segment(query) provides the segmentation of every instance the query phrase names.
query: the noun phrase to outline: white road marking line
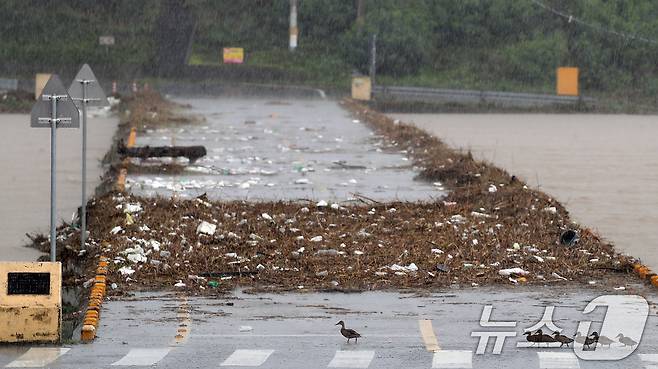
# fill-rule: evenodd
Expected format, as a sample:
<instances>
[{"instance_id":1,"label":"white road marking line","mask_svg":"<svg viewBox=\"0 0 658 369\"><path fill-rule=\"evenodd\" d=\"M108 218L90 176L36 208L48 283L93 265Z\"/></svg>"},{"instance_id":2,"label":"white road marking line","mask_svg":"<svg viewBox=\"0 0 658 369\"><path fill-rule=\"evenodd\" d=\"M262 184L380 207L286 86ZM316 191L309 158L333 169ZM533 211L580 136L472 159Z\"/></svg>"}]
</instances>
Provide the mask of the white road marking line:
<instances>
[{"instance_id":1,"label":"white road marking line","mask_svg":"<svg viewBox=\"0 0 658 369\"><path fill-rule=\"evenodd\" d=\"M418 320L421 335L426 347L427 351L433 352L437 352L441 350L436 337L433 329L431 320Z\"/></svg>"},{"instance_id":2,"label":"white road marking line","mask_svg":"<svg viewBox=\"0 0 658 369\"><path fill-rule=\"evenodd\" d=\"M340 333L334 334L254 334L247 332L240 334L194 334L190 337L197 338L224 338L245 337L243 338L252 337L257 337L261 338L274 337L272 338L281 337L297 337L301 338L314 337L340 337ZM418 335L403 335L381 334L369 334L364 338L410 338L417 339Z\"/></svg>"},{"instance_id":3,"label":"white road marking line","mask_svg":"<svg viewBox=\"0 0 658 369\"><path fill-rule=\"evenodd\" d=\"M335 355L331 362L329 363L328 367L337 368L368 368L375 355L375 351L336 351Z\"/></svg>"},{"instance_id":4,"label":"white road marking line","mask_svg":"<svg viewBox=\"0 0 658 369\"><path fill-rule=\"evenodd\" d=\"M538 352L537 354L539 358L539 365L540 369L576 369L580 368L578 359L574 353L564 352L566 353L554 352Z\"/></svg>"},{"instance_id":5,"label":"white road marking line","mask_svg":"<svg viewBox=\"0 0 658 369\"><path fill-rule=\"evenodd\" d=\"M253 367L262 365L275 350L235 350L220 366L251 366Z\"/></svg>"},{"instance_id":6,"label":"white road marking line","mask_svg":"<svg viewBox=\"0 0 658 369\"><path fill-rule=\"evenodd\" d=\"M8 368L35 367L44 367L50 364L69 351L69 348L49 348L41 347L39 348L31 348L17 359L5 366Z\"/></svg>"},{"instance_id":7,"label":"white road marking line","mask_svg":"<svg viewBox=\"0 0 658 369\"><path fill-rule=\"evenodd\" d=\"M434 353L432 364L432 368L463 368L468 369L472 368L472 351L452 350L442 350Z\"/></svg>"},{"instance_id":8,"label":"white road marking line","mask_svg":"<svg viewBox=\"0 0 658 369\"><path fill-rule=\"evenodd\" d=\"M517 342L516 347L519 348L559 348L561 344L560 342L532 343L534 342ZM570 343L570 347L574 347L571 345ZM562 347L566 347L566 344L565 346Z\"/></svg>"},{"instance_id":9,"label":"white road marking line","mask_svg":"<svg viewBox=\"0 0 658 369\"><path fill-rule=\"evenodd\" d=\"M658 354L638 354L639 358L644 362L654 363L658 364Z\"/></svg>"},{"instance_id":10,"label":"white road marking line","mask_svg":"<svg viewBox=\"0 0 658 369\"><path fill-rule=\"evenodd\" d=\"M113 363L110 365L117 366L148 366L156 364L166 356L170 352L171 348L135 348L137 349L132 349L122 358L120 360Z\"/></svg>"}]
</instances>

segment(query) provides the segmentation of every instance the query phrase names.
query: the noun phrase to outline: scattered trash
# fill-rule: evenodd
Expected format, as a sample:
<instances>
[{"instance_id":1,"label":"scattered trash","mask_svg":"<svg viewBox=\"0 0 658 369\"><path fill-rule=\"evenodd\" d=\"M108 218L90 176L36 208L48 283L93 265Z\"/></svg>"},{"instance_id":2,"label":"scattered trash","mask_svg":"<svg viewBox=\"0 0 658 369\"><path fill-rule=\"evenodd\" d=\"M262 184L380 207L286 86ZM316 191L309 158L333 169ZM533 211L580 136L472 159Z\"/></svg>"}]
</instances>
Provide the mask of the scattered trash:
<instances>
[{"instance_id":1,"label":"scattered trash","mask_svg":"<svg viewBox=\"0 0 658 369\"><path fill-rule=\"evenodd\" d=\"M217 227L215 224L212 224L205 221L203 221L198 225L197 229L197 233L199 233L206 234L211 236L214 235Z\"/></svg>"},{"instance_id":2,"label":"scattered trash","mask_svg":"<svg viewBox=\"0 0 658 369\"><path fill-rule=\"evenodd\" d=\"M560 239L559 241L561 245L569 246L573 246L578 243L579 239L579 236L577 232L573 230L567 230L561 234Z\"/></svg>"},{"instance_id":3,"label":"scattered trash","mask_svg":"<svg viewBox=\"0 0 658 369\"><path fill-rule=\"evenodd\" d=\"M518 275L524 276L529 274L529 272L524 270L521 268L515 267L517 268L502 269L498 271L499 275L509 277L507 276Z\"/></svg>"},{"instance_id":4,"label":"scattered trash","mask_svg":"<svg viewBox=\"0 0 658 369\"><path fill-rule=\"evenodd\" d=\"M240 326L239 331L242 332L251 332L253 329L253 327L251 326Z\"/></svg>"},{"instance_id":5,"label":"scattered trash","mask_svg":"<svg viewBox=\"0 0 658 369\"><path fill-rule=\"evenodd\" d=\"M113 235L117 234L123 230L124 229L120 226L117 226L113 228L110 232L110 234L114 234Z\"/></svg>"},{"instance_id":6,"label":"scattered trash","mask_svg":"<svg viewBox=\"0 0 658 369\"><path fill-rule=\"evenodd\" d=\"M438 264L437 263L436 268L439 272L446 273L450 271L450 269L447 265L443 264Z\"/></svg>"},{"instance_id":7,"label":"scattered trash","mask_svg":"<svg viewBox=\"0 0 658 369\"><path fill-rule=\"evenodd\" d=\"M125 267L122 267L118 270L121 275L131 275L135 273L135 270L127 266L123 266Z\"/></svg>"},{"instance_id":8,"label":"scattered trash","mask_svg":"<svg viewBox=\"0 0 658 369\"><path fill-rule=\"evenodd\" d=\"M337 250L333 249L322 249L324 250L319 250L314 254L317 256L338 256L339 254L339 252Z\"/></svg>"}]
</instances>

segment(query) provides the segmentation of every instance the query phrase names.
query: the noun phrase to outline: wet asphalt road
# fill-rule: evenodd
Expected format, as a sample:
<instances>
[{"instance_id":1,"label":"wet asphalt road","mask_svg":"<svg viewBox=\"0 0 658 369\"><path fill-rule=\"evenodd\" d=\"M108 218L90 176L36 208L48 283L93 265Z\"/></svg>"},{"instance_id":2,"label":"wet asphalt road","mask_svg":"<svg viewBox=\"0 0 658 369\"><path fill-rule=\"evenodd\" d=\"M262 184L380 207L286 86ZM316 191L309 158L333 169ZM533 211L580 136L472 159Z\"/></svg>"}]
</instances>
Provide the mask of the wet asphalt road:
<instances>
[{"instance_id":1,"label":"wet asphalt road","mask_svg":"<svg viewBox=\"0 0 658 369\"><path fill-rule=\"evenodd\" d=\"M204 98L180 98L175 101L192 106L188 112L206 118L202 123L153 129L137 137L137 145L205 145L209 154L187 168L182 175L149 175L129 174L126 185L134 194L189 197L207 193L210 198L226 200L293 200L306 199L344 202L353 199L356 193L378 201L407 201L428 200L445 195L442 187L414 179L418 169L413 168L404 152L394 147L385 147L381 138L374 135L368 127L356 120L336 102L322 99ZM140 165L161 164L162 160L146 160Z\"/></svg>"},{"instance_id":2,"label":"wet asphalt road","mask_svg":"<svg viewBox=\"0 0 658 369\"><path fill-rule=\"evenodd\" d=\"M66 352L44 365L53 368L107 368L127 365L163 368L209 368L242 366L280 369L342 367L387 368L649 368L658 351L656 306L652 303L657 297L654 291L640 289L650 302L650 314L640 346L626 360L610 362L578 360L572 349L547 347L528 348L520 333L541 320L546 306L555 306L552 322L567 335L575 333L578 320L593 320L593 330L600 330L607 309L600 308L585 316L581 311L595 297L616 291L551 287L520 288L496 290L483 288L445 291L428 294L372 292L357 294L317 293L252 295L237 291L228 296L213 298L179 296L175 294L143 294L105 304L97 339L93 344L65 346ZM471 332L510 331L513 336L506 339L500 355L493 354L493 339L482 356L476 353L478 340ZM0 347L0 366L20 364L21 357L33 360L44 353L37 348L27 355L28 347ZM516 321L515 328L483 328L479 324L484 304L485 300L493 306L490 322ZM363 337L357 342L347 343L334 324L343 319L349 328L357 329ZM597 351L620 350L619 343L609 349L598 346Z\"/></svg>"},{"instance_id":3,"label":"wet asphalt road","mask_svg":"<svg viewBox=\"0 0 658 369\"><path fill-rule=\"evenodd\" d=\"M34 261L42 254L35 250L23 247L29 241L25 233L48 233L50 212L50 129L30 128L29 115L13 114L0 114L0 125L4 131L0 135L0 172L2 176L0 183L1 220L0 225L0 261ZM73 214L81 204L81 129L58 129L57 134L57 219L70 222ZM88 128L87 195L92 196L104 171L99 162L111 146L118 122L117 118L95 117L90 113Z\"/></svg>"},{"instance_id":4,"label":"wet asphalt road","mask_svg":"<svg viewBox=\"0 0 658 369\"><path fill-rule=\"evenodd\" d=\"M658 233L655 228L658 223L658 124L656 116L640 115L552 114L392 114L405 122L412 122L453 146L472 150L476 157L492 162L555 197L564 204L577 221L600 232L606 238L613 242L619 250L641 258L643 262L654 268L658 268Z\"/></svg>"}]
</instances>

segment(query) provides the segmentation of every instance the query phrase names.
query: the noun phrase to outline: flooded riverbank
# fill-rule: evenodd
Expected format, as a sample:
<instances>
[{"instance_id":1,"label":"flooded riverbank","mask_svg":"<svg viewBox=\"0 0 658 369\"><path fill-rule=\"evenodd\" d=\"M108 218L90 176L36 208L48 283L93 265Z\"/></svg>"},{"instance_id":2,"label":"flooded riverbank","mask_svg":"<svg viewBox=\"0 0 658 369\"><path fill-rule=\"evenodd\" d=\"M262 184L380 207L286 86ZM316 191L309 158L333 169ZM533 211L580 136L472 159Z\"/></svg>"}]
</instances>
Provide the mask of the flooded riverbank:
<instances>
[{"instance_id":1,"label":"flooded riverbank","mask_svg":"<svg viewBox=\"0 0 658 369\"><path fill-rule=\"evenodd\" d=\"M605 115L492 114L389 114L405 122L413 123L438 137L451 146L471 150L476 157L490 161L553 196L565 205L577 221L600 232L605 238L615 243L617 249L641 258L648 265L658 268L658 234L655 230L658 223L658 124L658 118L654 116Z\"/></svg>"}]
</instances>

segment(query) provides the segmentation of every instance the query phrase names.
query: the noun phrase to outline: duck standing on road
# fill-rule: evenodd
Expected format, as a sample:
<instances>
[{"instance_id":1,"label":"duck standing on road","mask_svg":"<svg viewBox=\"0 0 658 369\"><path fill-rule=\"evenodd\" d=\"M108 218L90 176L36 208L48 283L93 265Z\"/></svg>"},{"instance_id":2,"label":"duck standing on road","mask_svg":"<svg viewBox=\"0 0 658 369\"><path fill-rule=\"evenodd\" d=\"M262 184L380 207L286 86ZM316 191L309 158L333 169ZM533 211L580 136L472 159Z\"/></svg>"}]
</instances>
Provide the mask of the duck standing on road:
<instances>
[{"instance_id":1,"label":"duck standing on road","mask_svg":"<svg viewBox=\"0 0 658 369\"><path fill-rule=\"evenodd\" d=\"M603 346L607 346L609 348L612 346L610 345L617 342L605 336L598 336L598 338L597 342Z\"/></svg>"},{"instance_id":2,"label":"duck standing on road","mask_svg":"<svg viewBox=\"0 0 658 369\"><path fill-rule=\"evenodd\" d=\"M337 325L341 325L341 328L340 333L349 341L347 341L349 344L350 339L354 339L358 344L358 338L362 337L359 333L352 329L347 329L345 328L345 324L342 320L335 324Z\"/></svg>"},{"instance_id":3,"label":"duck standing on road","mask_svg":"<svg viewBox=\"0 0 658 369\"><path fill-rule=\"evenodd\" d=\"M591 344L594 344L594 349L596 349L596 345L598 344L599 337L598 332L594 331L591 335L585 338L585 340L584 345L588 347L589 349Z\"/></svg>"},{"instance_id":4,"label":"duck standing on road","mask_svg":"<svg viewBox=\"0 0 658 369\"><path fill-rule=\"evenodd\" d=\"M549 335L543 334L542 330L538 330L536 335L540 337L540 342L546 343L547 345L548 348L550 342L551 343L557 342L554 338Z\"/></svg>"},{"instance_id":5,"label":"duck standing on road","mask_svg":"<svg viewBox=\"0 0 658 369\"><path fill-rule=\"evenodd\" d=\"M553 335L554 340L561 343L560 347L561 347L565 345L568 347L570 346L568 345L574 341L575 340L563 335L562 335L558 332L554 332L554 337Z\"/></svg>"},{"instance_id":6,"label":"duck standing on road","mask_svg":"<svg viewBox=\"0 0 658 369\"><path fill-rule=\"evenodd\" d=\"M590 344L594 343L596 348L596 344L598 341L598 333L594 331L591 335L595 337L583 336L580 331L575 335L575 342L579 343L588 348L591 348Z\"/></svg>"},{"instance_id":7,"label":"duck standing on road","mask_svg":"<svg viewBox=\"0 0 658 369\"><path fill-rule=\"evenodd\" d=\"M615 337L618 338L620 343L622 343L625 347L629 346L634 347L638 343L629 337L625 337L622 333L619 334Z\"/></svg>"},{"instance_id":8,"label":"duck standing on road","mask_svg":"<svg viewBox=\"0 0 658 369\"><path fill-rule=\"evenodd\" d=\"M524 335L527 335L526 340L529 342L533 343L533 344L541 342L541 335L540 337L539 332L537 332L538 334L532 334L532 332L525 332Z\"/></svg>"}]
</instances>

